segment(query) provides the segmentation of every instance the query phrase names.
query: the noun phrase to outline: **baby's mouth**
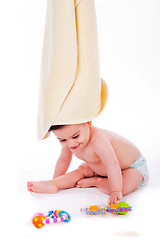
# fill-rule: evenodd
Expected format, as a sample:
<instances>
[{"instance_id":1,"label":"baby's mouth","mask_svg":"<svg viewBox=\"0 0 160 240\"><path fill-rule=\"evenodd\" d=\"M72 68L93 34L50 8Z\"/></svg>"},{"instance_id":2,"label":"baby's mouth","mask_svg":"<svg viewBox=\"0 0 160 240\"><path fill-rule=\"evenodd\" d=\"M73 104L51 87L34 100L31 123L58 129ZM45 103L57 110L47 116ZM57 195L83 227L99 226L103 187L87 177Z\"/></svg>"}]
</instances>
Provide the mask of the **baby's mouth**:
<instances>
[{"instance_id":1,"label":"baby's mouth","mask_svg":"<svg viewBox=\"0 0 160 240\"><path fill-rule=\"evenodd\" d=\"M80 144L78 144L78 145L74 147L70 147L71 150L75 150L79 148Z\"/></svg>"}]
</instances>

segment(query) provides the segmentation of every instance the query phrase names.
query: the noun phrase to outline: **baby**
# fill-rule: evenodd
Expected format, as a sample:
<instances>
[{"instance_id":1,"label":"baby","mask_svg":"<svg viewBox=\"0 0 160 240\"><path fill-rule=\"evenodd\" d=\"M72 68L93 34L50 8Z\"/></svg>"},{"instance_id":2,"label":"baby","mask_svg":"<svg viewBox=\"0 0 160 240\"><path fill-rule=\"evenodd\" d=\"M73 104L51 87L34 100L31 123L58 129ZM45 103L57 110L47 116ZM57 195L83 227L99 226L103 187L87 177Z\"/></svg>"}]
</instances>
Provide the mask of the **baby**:
<instances>
[{"instance_id":1,"label":"baby","mask_svg":"<svg viewBox=\"0 0 160 240\"><path fill-rule=\"evenodd\" d=\"M110 195L108 204L114 204L122 198L122 196L132 192L137 189L137 188L147 184L148 178L148 173L146 161L136 146L124 138L115 133L92 126L92 122L87 122L87 123L68 125L51 126L50 130L56 135L62 146L62 150L56 165L53 180L36 182L31 181L27 183L27 187L30 192L41 193L56 193L58 190L76 187L91 187L93 186L98 188L105 193ZM68 168L71 162L73 153L78 158L86 162L82 164L75 170L66 174Z\"/></svg>"}]
</instances>

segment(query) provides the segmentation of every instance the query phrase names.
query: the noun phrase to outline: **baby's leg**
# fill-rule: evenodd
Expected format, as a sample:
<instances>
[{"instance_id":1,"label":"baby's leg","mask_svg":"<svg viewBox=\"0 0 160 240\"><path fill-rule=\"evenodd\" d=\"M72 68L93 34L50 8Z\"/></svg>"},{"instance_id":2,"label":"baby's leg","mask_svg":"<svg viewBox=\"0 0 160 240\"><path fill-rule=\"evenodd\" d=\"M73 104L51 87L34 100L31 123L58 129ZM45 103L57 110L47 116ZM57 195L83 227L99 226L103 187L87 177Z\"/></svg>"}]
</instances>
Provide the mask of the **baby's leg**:
<instances>
[{"instance_id":1,"label":"baby's leg","mask_svg":"<svg viewBox=\"0 0 160 240\"><path fill-rule=\"evenodd\" d=\"M47 181L32 182L28 182L27 187L30 192L43 193L56 193L58 190L63 189L72 188L76 186L77 181L78 181L83 178L88 177L92 177L96 174L85 164L83 164L76 170L66 174L54 179Z\"/></svg>"},{"instance_id":2,"label":"baby's leg","mask_svg":"<svg viewBox=\"0 0 160 240\"><path fill-rule=\"evenodd\" d=\"M125 195L134 191L138 188L141 183L143 178L140 172L135 168L128 168L130 169L123 170L122 173L122 194ZM82 179L77 182L77 186L80 187L90 187L94 186L98 188L103 192L107 194L110 194L108 178L106 177L96 176L90 178Z\"/></svg>"},{"instance_id":3,"label":"baby's leg","mask_svg":"<svg viewBox=\"0 0 160 240\"><path fill-rule=\"evenodd\" d=\"M108 179L107 177L95 176L94 177L86 178L82 179L78 181L76 186L80 188L95 187L99 188L101 191L107 194L110 194L109 188L109 184Z\"/></svg>"},{"instance_id":4,"label":"baby's leg","mask_svg":"<svg viewBox=\"0 0 160 240\"><path fill-rule=\"evenodd\" d=\"M127 169L122 171L122 182L123 186L122 190L122 194L125 195L134 191L139 187L143 179L143 177L141 173L135 168L129 168Z\"/></svg>"}]
</instances>

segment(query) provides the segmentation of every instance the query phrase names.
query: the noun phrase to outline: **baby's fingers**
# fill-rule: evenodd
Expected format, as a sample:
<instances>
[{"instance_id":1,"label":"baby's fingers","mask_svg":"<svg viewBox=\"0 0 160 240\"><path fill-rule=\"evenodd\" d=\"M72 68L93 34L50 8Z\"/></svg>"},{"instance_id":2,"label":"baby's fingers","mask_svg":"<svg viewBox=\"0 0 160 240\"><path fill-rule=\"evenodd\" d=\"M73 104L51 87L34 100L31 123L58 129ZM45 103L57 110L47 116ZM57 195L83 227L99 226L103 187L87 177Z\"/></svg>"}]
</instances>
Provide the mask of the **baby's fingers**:
<instances>
[{"instance_id":1,"label":"baby's fingers","mask_svg":"<svg viewBox=\"0 0 160 240\"><path fill-rule=\"evenodd\" d=\"M122 194L118 196L117 199L118 201L121 200L122 196Z\"/></svg>"},{"instance_id":2,"label":"baby's fingers","mask_svg":"<svg viewBox=\"0 0 160 240\"><path fill-rule=\"evenodd\" d=\"M115 204L117 203L117 197L114 197L110 196L108 203L107 201L108 205Z\"/></svg>"},{"instance_id":3,"label":"baby's fingers","mask_svg":"<svg viewBox=\"0 0 160 240\"><path fill-rule=\"evenodd\" d=\"M108 203L109 205L112 204L117 204L117 203L122 197L122 193L120 192L115 192L111 193Z\"/></svg>"}]
</instances>

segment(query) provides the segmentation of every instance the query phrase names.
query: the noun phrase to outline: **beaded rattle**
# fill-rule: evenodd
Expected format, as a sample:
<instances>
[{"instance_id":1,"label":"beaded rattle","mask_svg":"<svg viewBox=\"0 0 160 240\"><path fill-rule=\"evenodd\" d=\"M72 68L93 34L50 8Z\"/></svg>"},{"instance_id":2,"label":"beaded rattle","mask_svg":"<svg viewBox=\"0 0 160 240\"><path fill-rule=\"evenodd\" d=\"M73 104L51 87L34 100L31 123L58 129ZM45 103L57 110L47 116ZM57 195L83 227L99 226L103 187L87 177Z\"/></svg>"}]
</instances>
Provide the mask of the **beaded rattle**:
<instances>
[{"instance_id":1,"label":"beaded rattle","mask_svg":"<svg viewBox=\"0 0 160 240\"><path fill-rule=\"evenodd\" d=\"M91 206L88 208L81 208L80 211L88 215L106 215L107 213L118 214L124 215L131 211L132 211L132 206L129 206L129 204L123 201L121 202L118 203L120 204L112 204L108 206L107 204L104 204L100 206L94 205L95 206Z\"/></svg>"},{"instance_id":2,"label":"beaded rattle","mask_svg":"<svg viewBox=\"0 0 160 240\"><path fill-rule=\"evenodd\" d=\"M61 222L63 221L64 222L69 222L71 219L70 215L67 212L59 210L55 210L55 211L52 210L48 212L48 215L44 215L43 213L35 213L37 214L33 215L32 220L33 225L37 228L41 228L42 227L46 224Z\"/></svg>"}]
</instances>

